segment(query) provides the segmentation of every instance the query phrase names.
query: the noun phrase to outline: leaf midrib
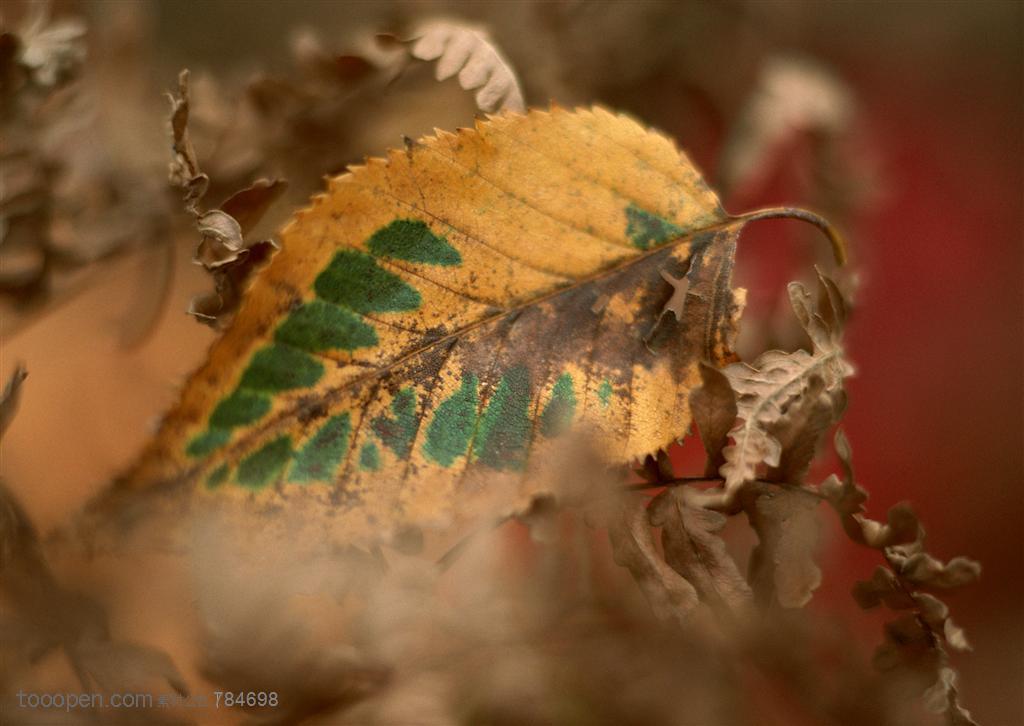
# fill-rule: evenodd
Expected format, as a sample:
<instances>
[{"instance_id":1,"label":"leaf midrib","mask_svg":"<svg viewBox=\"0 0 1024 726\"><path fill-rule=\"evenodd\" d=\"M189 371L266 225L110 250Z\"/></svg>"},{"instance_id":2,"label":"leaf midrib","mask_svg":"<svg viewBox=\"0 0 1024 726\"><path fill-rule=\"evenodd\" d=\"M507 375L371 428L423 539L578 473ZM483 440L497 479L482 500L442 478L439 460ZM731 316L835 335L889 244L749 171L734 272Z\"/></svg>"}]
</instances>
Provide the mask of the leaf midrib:
<instances>
[{"instance_id":1,"label":"leaf midrib","mask_svg":"<svg viewBox=\"0 0 1024 726\"><path fill-rule=\"evenodd\" d=\"M526 309L575 291L585 286L613 276L653 256L667 253L686 243L691 243L697 235L714 234L744 226L748 220L743 216L727 216L719 223L696 229L661 246L641 251L637 255L581 278L570 284L549 291L539 296L480 319L414 349L382 366L337 386L322 391L318 403L328 407L335 403L344 392L363 382L376 378L382 379L391 371L412 359L453 339L465 337L473 331L510 316L520 314ZM270 420L251 428L242 438L225 446L216 454L190 466L173 478L183 483L190 480L212 463L232 459L235 452L244 451L254 439L258 440L284 427L295 417L299 405L293 405L273 416Z\"/></svg>"}]
</instances>

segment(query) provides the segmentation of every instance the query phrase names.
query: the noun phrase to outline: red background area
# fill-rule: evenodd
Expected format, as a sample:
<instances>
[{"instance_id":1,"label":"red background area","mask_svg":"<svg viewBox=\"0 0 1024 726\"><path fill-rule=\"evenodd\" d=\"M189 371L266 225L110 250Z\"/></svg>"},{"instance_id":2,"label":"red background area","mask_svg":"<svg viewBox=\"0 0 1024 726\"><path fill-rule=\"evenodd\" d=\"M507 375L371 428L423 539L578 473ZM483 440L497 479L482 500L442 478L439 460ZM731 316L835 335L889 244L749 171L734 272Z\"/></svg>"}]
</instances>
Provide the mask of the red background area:
<instances>
[{"instance_id":1,"label":"red background area","mask_svg":"<svg viewBox=\"0 0 1024 726\"><path fill-rule=\"evenodd\" d=\"M987 26L992 46L969 44L971 55L952 52L874 54L837 28L839 48L820 48L854 89L872 154L880 162L883 196L848 232L861 283L848 334L849 352L858 372L848 383L850 404L842 424L852 442L857 479L871 492L870 513L881 520L887 506L910 499L929 533L929 548L939 557L966 555L983 562L982 581L947 598L955 619L966 628L976 653L955 658L973 712L983 723L1014 724L1024 717L1024 624L1022 527L1024 523L1024 463L1022 322L1024 318L1024 212L1021 28L1019 12L1004 19L1010 27ZM773 229L750 229L741 243L753 259L742 266L754 305L776 296L790 274L791 248L773 254L786 230L776 223ZM852 581L866 577L879 561L878 554L857 549L836 536L825 550L825 581L819 595L831 608L848 602ZM734 209L791 201L783 173L770 190ZM956 49L954 27L949 25L950 42ZM863 637L879 635L872 627Z\"/></svg>"}]
</instances>

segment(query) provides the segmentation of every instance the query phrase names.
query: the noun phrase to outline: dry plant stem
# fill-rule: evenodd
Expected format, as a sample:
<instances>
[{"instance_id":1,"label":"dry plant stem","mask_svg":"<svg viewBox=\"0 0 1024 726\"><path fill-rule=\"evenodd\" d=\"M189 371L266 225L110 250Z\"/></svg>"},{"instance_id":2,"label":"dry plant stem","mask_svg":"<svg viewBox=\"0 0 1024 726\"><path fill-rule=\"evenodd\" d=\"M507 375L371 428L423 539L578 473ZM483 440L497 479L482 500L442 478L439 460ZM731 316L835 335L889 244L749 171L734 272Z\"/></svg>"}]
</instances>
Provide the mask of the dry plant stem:
<instances>
[{"instance_id":1,"label":"dry plant stem","mask_svg":"<svg viewBox=\"0 0 1024 726\"><path fill-rule=\"evenodd\" d=\"M915 618L924 631L928 636L930 646L942 652L944 656L948 657L948 653L942 645L942 640L940 636L922 615L919 610L913 614ZM900 589L910 600L914 600L914 590L908 587L903 578L899 576L898 564L883 551L883 556L891 570L896 574L895 580Z\"/></svg>"},{"instance_id":2,"label":"dry plant stem","mask_svg":"<svg viewBox=\"0 0 1024 726\"><path fill-rule=\"evenodd\" d=\"M813 212L803 209L788 207L776 207L757 210L736 216L735 219L748 222L766 219L795 219L807 222L817 227L826 235L830 242L835 260L838 265L843 265L848 261L847 247L845 241L840 232L823 217Z\"/></svg>"},{"instance_id":3,"label":"dry plant stem","mask_svg":"<svg viewBox=\"0 0 1024 726\"><path fill-rule=\"evenodd\" d=\"M696 476L694 477L679 477L657 482L629 484L624 486L624 491L642 491L664 487L670 487L701 484L713 484L722 485L726 480L722 477L716 477ZM825 502L825 496L815 489L808 486L786 485L777 481L772 481L761 479L756 479L749 483L754 483L777 486L782 486L788 489L800 491ZM712 505L706 508L716 510L720 508Z\"/></svg>"}]
</instances>

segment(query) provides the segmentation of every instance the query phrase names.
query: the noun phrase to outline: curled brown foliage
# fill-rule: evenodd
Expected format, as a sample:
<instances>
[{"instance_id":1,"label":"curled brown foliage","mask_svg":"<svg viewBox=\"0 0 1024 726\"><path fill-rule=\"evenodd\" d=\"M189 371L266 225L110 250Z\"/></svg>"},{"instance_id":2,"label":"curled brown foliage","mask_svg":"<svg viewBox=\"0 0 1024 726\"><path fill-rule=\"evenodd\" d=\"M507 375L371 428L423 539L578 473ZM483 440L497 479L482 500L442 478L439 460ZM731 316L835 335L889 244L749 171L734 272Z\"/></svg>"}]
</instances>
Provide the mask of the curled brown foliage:
<instances>
[{"instance_id":1,"label":"curled brown foliage","mask_svg":"<svg viewBox=\"0 0 1024 726\"><path fill-rule=\"evenodd\" d=\"M202 322L215 327L223 327L236 310L248 279L259 266L267 261L277 246L272 239L247 239L248 235L287 186L283 180L259 179L250 186L232 195L217 209L201 211L200 204L209 189L210 178L201 169L189 131L190 98L188 70L183 70L179 76L178 97L170 96L173 158L169 170L170 183L181 189L186 211L192 215L200 238L192 262L203 266L213 277L215 288L213 292L201 295L193 299L189 312Z\"/></svg>"},{"instance_id":2,"label":"curled brown foliage","mask_svg":"<svg viewBox=\"0 0 1024 726\"><path fill-rule=\"evenodd\" d=\"M516 576L523 557L509 557L505 535L515 524L472 536L438 563L417 531L375 552L305 550L259 543L265 521L241 522L242 557L231 557L231 536L216 526L196 539L192 554L202 629L200 670L208 682L229 690L280 690L288 706L248 715L269 721L389 724L403 722L762 723L768 719L856 725L925 723L898 690L906 684L949 724L973 724L960 702L952 654L970 646L938 594L976 580L981 567L962 556L943 563L925 551L923 529L908 505L896 505L881 522L866 517L866 491L854 482L848 444L840 431L834 441L845 471L815 487L806 480L815 451L846 408L843 379L851 373L841 344L847 309L835 282L820 275L816 305L801 285L790 286L790 302L812 345L808 351L778 352L721 370L705 365L690 401L708 460L702 477L677 477L664 451L643 463L644 489L665 487L655 495L580 497L599 528L606 525L615 561L634 578L651 608L638 601L614 568L604 570L575 511L557 512L546 503L522 518L536 534L527 554L539 564L528 579ZM290 178L303 198L324 173L339 172L368 148L360 129L381 126L372 111L401 73L428 59L440 79L455 76L483 110L521 107L524 98L512 66L482 29L447 21L424 23L398 44L366 36L341 53L326 47L310 32L296 36L290 74L258 74L241 84L183 75L172 103L172 180L193 223L194 258L213 276L215 290L194 300L191 314L218 327L230 317L251 273L275 248L257 227ZM173 211L144 163L134 167L88 156L65 141L88 130L75 117L79 100L103 106L83 44L84 24L34 11L23 25L0 36L4 182L1 293L27 311L64 294L65 277L151 241L169 248ZM43 557L43 544L23 509L0 484L0 563L5 633L3 686L43 654L64 649L84 687L110 690L156 681L184 693L183 678L161 651L112 639L103 603L61 583ZM852 110L846 89L807 64L772 63L729 139L721 173L731 187L755 184L766 175L768 149L796 127L825 134L817 176L832 175L840 139L849 132ZM878 551L885 562L853 590L858 605L896 610L869 670L846 636L801 611L825 575L814 559L821 501L832 506L851 540ZM572 42L577 24L569 12L595 12L590 5L544 6L558 23L558 52L567 62L539 75L599 74L602 43ZM723 535L742 512L757 538L745 575ZM14 374L0 401L0 431L11 422L24 372ZM620 58L628 84L645 72L639 48ZM619 16L641 5L625 3L609 12L607 32L634 32ZM759 110L772 104L787 111L784 129ZM675 293L665 313L687 296L683 283L668 275ZM331 600L319 608L303 607L316 588ZM227 200L212 209L201 204L212 193ZM156 108L150 97L125 104Z\"/></svg>"},{"instance_id":3,"label":"curled brown foliage","mask_svg":"<svg viewBox=\"0 0 1024 726\"><path fill-rule=\"evenodd\" d=\"M153 145L145 143L145 126L118 131L119 153L111 153L99 143L82 144L82 137L102 139L112 134L112 118L140 116L135 91L142 71L140 63L117 64L111 57L86 58L86 24L76 17L50 18L48 2L26 4L24 20L0 35L0 124L4 140L0 158L5 177L0 194L0 297L7 306L3 331L8 334L34 321L38 315L96 281L101 264L144 249L159 249L163 262L153 270L154 281L146 287L152 300L143 300L128 313L121 338L126 345L138 344L150 332L170 288L171 219L164 194L152 175ZM111 29L105 39L120 50L132 49L129 25ZM112 75L117 75L118 94L110 94Z\"/></svg>"},{"instance_id":4,"label":"curled brown foliage","mask_svg":"<svg viewBox=\"0 0 1024 726\"><path fill-rule=\"evenodd\" d=\"M706 366L702 370L703 387L693 392L694 416L708 455L705 477L676 479L667 457L649 458L639 473L647 487L673 486L657 495L648 507L637 501L623 505L629 537L622 528L609 530L616 561L628 568L661 620L690 623L703 606L729 621L743 620L752 603L767 612L804 607L823 578L814 558L818 538L818 505L825 499L837 512L851 540L881 551L887 563L854 589L854 597L863 608L884 605L907 614L885 626L885 642L875 654L874 666L893 677L893 683L909 684L924 695L924 703L952 724L972 724L969 713L959 704L955 671L949 664L948 650L969 649L964 632L950 620L948 608L932 592L962 586L978 578L980 565L962 556L943 564L924 550L924 530L907 504L892 507L885 523L868 519L863 508L868 494L854 482L849 445L840 429L834 442L845 472L842 480L833 474L818 487L806 483L809 466L827 430L838 421L847 404L841 383L853 370L842 354L841 334L848 313L835 282L819 272L816 306L802 285L792 282L789 289L793 310L811 341L813 353L769 351L750 366L739 362L720 372ZM718 534L729 514L745 512L759 541L751 554L747 578L739 576L735 563ZM661 528L663 558L653 547L651 528ZM699 482L713 482L711 489L696 489Z\"/></svg>"},{"instance_id":5,"label":"curled brown foliage","mask_svg":"<svg viewBox=\"0 0 1024 726\"><path fill-rule=\"evenodd\" d=\"M956 672L949 664L948 649L960 651L971 649L963 630L951 620L947 606L929 591L946 590L972 583L980 576L981 568L978 563L965 557L955 557L945 564L925 551L925 531L907 504L898 504L889 510L886 524L866 518L864 506L868 494L854 482L850 446L840 429L835 436L835 447L846 473L841 481L834 475L821 484L821 491L840 517L845 531L857 543L879 550L887 565L876 568L870 580L859 582L852 593L861 607L870 608L883 604L893 611L910 611L885 627L885 641L875 653L875 665L882 670L910 672L928 688L926 699L930 708L945 715L950 724L974 724L969 713L959 703L956 685Z\"/></svg>"}]
</instances>

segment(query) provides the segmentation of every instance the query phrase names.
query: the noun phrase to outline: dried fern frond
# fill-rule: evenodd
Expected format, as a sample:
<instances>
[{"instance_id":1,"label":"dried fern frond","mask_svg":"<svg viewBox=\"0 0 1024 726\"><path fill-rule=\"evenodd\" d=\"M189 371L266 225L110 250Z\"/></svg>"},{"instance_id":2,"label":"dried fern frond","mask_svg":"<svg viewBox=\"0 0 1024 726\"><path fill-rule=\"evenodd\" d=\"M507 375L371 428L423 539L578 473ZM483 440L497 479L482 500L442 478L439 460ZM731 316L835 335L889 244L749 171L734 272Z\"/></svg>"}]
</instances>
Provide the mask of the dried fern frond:
<instances>
[{"instance_id":1,"label":"dried fern frond","mask_svg":"<svg viewBox=\"0 0 1024 726\"><path fill-rule=\"evenodd\" d=\"M486 30L476 26L467 25L449 20L433 20L420 25L412 35L414 40L410 53L415 58L427 61L437 61L435 74L438 81L445 80L457 74L460 86L466 90L478 89L475 98L478 107L485 112L508 111L525 112L525 104L519 82L509 62L496 47Z\"/></svg>"},{"instance_id":2,"label":"dried fern frond","mask_svg":"<svg viewBox=\"0 0 1024 726\"><path fill-rule=\"evenodd\" d=\"M888 567L877 567L870 580L858 582L852 593L861 607L868 609L882 604L896 612L909 611L885 626L885 642L877 649L874 660L876 667L885 672L901 671L922 684L926 704L934 711L945 715L947 723L959 726L976 726L968 711L961 706L956 685L957 672L950 666L947 648L958 651L970 650L965 632L951 620L948 607L935 596L922 590L945 590L969 584L980 576L981 568L978 563L965 557L955 557L944 564L924 550L925 531L907 504L899 504L889 510L886 524L866 518L864 504L868 494L854 482L850 445L841 429L835 436L835 448L845 472L842 482L833 474L823 483L820 489L840 516L844 529L853 541L882 551Z\"/></svg>"},{"instance_id":3,"label":"dried fern frond","mask_svg":"<svg viewBox=\"0 0 1024 726\"><path fill-rule=\"evenodd\" d=\"M783 450L793 451L791 444L807 438L791 434L793 430L811 429L819 435L834 417L836 409L841 406L842 381L854 371L845 358L841 344L842 326L846 313L837 312L838 303L829 294L830 288L823 280L817 310L812 310L809 294L802 284L795 282L789 284L790 301L796 315L812 342L812 352L798 350L792 353L769 351L761 355L752 366L739 362L723 370L737 398L737 413L741 422L730 431L733 442L722 450L723 464L719 470L724 480L722 489L702 497L704 505L719 507L729 506L744 485L756 479L758 467L764 465L800 476L810 462L806 450L784 462Z\"/></svg>"}]
</instances>

